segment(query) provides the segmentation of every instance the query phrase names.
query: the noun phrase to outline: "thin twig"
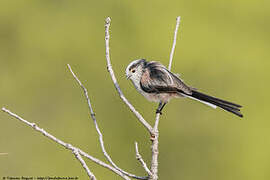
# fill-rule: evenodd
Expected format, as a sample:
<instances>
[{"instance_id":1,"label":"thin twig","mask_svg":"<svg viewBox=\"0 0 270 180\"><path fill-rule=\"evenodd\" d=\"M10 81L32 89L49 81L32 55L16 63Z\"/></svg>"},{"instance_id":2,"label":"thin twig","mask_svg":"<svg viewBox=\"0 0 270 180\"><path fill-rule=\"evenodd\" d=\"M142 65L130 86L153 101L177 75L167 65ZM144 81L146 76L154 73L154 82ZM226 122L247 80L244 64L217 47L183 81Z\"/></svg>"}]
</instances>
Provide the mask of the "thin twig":
<instances>
[{"instance_id":1,"label":"thin twig","mask_svg":"<svg viewBox=\"0 0 270 180\"><path fill-rule=\"evenodd\" d=\"M172 47L170 55L169 65L168 66L168 70L171 70L172 62L175 48L176 44L178 30L180 23L181 18L179 15L176 19L176 25L174 33L174 38Z\"/></svg>"},{"instance_id":2,"label":"thin twig","mask_svg":"<svg viewBox=\"0 0 270 180\"><path fill-rule=\"evenodd\" d=\"M99 140L102 151L107 160L108 160L113 167L117 169L124 174L130 177L137 179L147 179L147 177L143 177L137 176L133 174L127 172L118 167L113 161L107 152L105 148L103 137L103 136L99 128L96 118L93 108L91 104L90 98L89 98L87 89L84 86L79 79L72 70L71 66L69 64L67 65L69 69L73 76L80 86L83 89L86 100L87 100L88 106L92 120L93 120L96 130L99 136Z\"/></svg>"},{"instance_id":3,"label":"thin twig","mask_svg":"<svg viewBox=\"0 0 270 180\"><path fill-rule=\"evenodd\" d=\"M152 175L150 178L150 180L157 180L158 178L158 156L159 152L158 150L158 146L159 140L158 142L159 134L158 128L160 117L160 113L157 113L156 115L155 124L151 133L152 135L152 144L151 149L152 153L151 170ZM174 38L172 48L170 55L169 65L168 66L168 70L171 70L172 63L175 47L176 46L177 34L180 23L180 16L178 16L176 20L176 26L174 34Z\"/></svg>"},{"instance_id":4,"label":"thin twig","mask_svg":"<svg viewBox=\"0 0 270 180\"><path fill-rule=\"evenodd\" d=\"M92 172L90 170L83 159L79 153L78 149L74 149L73 152L73 153L77 159L81 164L87 173L90 179L92 180L96 180L96 178Z\"/></svg>"},{"instance_id":5,"label":"thin twig","mask_svg":"<svg viewBox=\"0 0 270 180\"><path fill-rule=\"evenodd\" d=\"M39 127L34 123L31 123L14 113L3 107L2 110L4 112L26 124L31 127L35 130L41 133L46 137L52 140L68 149L72 151L76 150L83 156L89 159L99 165L110 170L115 173L121 177L126 180L130 180L127 176L123 176L123 173L118 170L117 169L102 161L86 153L80 149L59 139L47 132L43 129Z\"/></svg>"},{"instance_id":6,"label":"thin twig","mask_svg":"<svg viewBox=\"0 0 270 180\"><path fill-rule=\"evenodd\" d=\"M114 74L111 63L110 58L109 43L110 35L109 33L111 20L109 16L107 19L106 17L105 28L105 38L106 52L107 68L109 72L115 87L120 97L129 108L135 115L138 119L151 134L152 129L151 125L147 122L145 120L142 116L134 107L126 98L121 90L119 85Z\"/></svg>"},{"instance_id":7,"label":"thin twig","mask_svg":"<svg viewBox=\"0 0 270 180\"><path fill-rule=\"evenodd\" d=\"M155 124L152 133L152 139L151 137L152 142L151 149L152 153L151 170L152 175L150 179L151 180L157 180L158 178L158 156L159 152L158 150L158 146L159 140L158 142L159 134L158 127L161 113L157 113L156 115Z\"/></svg>"},{"instance_id":8,"label":"thin twig","mask_svg":"<svg viewBox=\"0 0 270 180\"><path fill-rule=\"evenodd\" d=\"M8 155L8 153L0 153L0 155Z\"/></svg>"},{"instance_id":9,"label":"thin twig","mask_svg":"<svg viewBox=\"0 0 270 180\"><path fill-rule=\"evenodd\" d=\"M155 122L154 129L156 131L158 131L159 120L160 118L160 113L157 113Z\"/></svg>"},{"instance_id":10,"label":"thin twig","mask_svg":"<svg viewBox=\"0 0 270 180\"><path fill-rule=\"evenodd\" d=\"M138 144L139 143L135 142L135 146L136 158L141 164L142 166L148 174L150 178L152 175L152 174L148 167L147 166L139 152L138 148Z\"/></svg>"}]
</instances>

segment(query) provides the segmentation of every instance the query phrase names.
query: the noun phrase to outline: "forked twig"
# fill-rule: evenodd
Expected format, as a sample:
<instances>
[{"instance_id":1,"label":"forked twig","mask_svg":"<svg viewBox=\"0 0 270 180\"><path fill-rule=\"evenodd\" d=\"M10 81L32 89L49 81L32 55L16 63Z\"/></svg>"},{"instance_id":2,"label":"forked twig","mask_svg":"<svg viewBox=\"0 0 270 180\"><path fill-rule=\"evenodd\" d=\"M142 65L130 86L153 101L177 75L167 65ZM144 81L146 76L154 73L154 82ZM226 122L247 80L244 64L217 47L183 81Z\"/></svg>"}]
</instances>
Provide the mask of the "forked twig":
<instances>
[{"instance_id":1,"label":"forked twig","mask_svg":"<svg viewBox=\"0 0 270 180\"><path fill-rule=\"evenodd\" d=\"M117 169L125 175L126 175L133 178L138 179L148 179L148 177L143 177L137 176L133 174L127 172L118 167L113 161L107 152L105 148L103 137L103 136L99 128L96 118L93 108L91 104L90 98L89 98L87 89L84 86L76 75L72 70L71 66L69 64L67 65L72 75L80 86L83 89L86 100L87 100L88 106L92 120L93 120L96 130L99 136L99 140L102 151L104 155L109 162L113 167Z\"/></svg>"},{"instance_id":2,"label":"forked twig","mask_svg":"<svg viewBox=\"0 0 270 180\"><path fill-rule=\"evenodd\" d=\"M110 35L109 33L111 20L110 17L108 17L106 18L105 27L105 42L106 52L107 68L109 72L115 87L120 97L123 101L135 115L139 121L143 124L146 129L151 133L152 129L151 125L145 120L142 116L134 107L126 98L121 90L113 71L110 59L110 53L109 48L110 50L109 43Z\"/></svg>"},{"instance_id":3,"label":"forked twig","mask_svg":"<svg viewBox=\"0 0 270 180\"><path fill-rule=\"evenodd\" d=\"M78 150L79 149L73 149L73 151L72 151L75 156L77 159L81 164L87 173L90 179L92 180L96 180L96 178L92 172L90 170L81 156Z\"/></svg>"},{"instance_id":4,"label":"forked twig","mask_svg":"<svg viewBox=\"0 0 270 180\"><path fill-rule=\"evenodd\" d=\"M99 165L110 170L126 180L130 180L129 176L136 179L143 179L158 180L158 139L159 135L158 128L160 116L161 114L157 112L154 127L151 126L134 107L125 97L123 93L120 88L113 71L110 59L109 48L109 40L110 36L109 31L111 20L108 16L105 25L105 34L106 54L107 68L109 72L115 87L120 97L123 101L135 115L140 122L148 131L151 135L152 139L152 144L151 148L152 154L151 168L149 169L139 153L138 146L135 142L136 157L142 165L149 177L142 177L131 174L121 169L113 162L111 158L106 151L103 139L103 136L98 126L94 112L89 98L87 90L72 70L69 64L68 67L73 76L83 90L87 101L91 117L95 125L96 130L99 135L99 140L102 151L104 155L111 165L108 164L86 153L80 149L57 138L38 126L34 123L31 123L14 113L3 107L2 111L6 113L24 123L31 127L36 131L40 132L46 137L72 151L72 152L81 164L85 170L91 180L96 180L96 178L89 168L85 162L82 157L83 156L89 159ZM180 15L177 19L176 26L174 34L174 38L171 52L170 57L168 69L170 70L172 64L173 56L176 44L177 34L180 22ZM0 153L0 155L4 155L8 153Z\"/></svg>"},{"instance_id":5,"label":"forked twig","mask_svg":"<svg viewBox=\"0 0 270 180\"><path fill-rule=\"evenodd\" d=\"M148 174L150 178L152 175L152 174L148 167L147 166L139 152L138 148L138 144L139 143L135 142L135 146L136 158L141 164L142 166Z\"/></svg>"},{"instance_id":6,"label":"forked twig","mask_svg":"<svg viewBox=\"0 0 270 180\"><path fill-rule=\"evenodd\" d=\"M3 107L2 110L4 112L15 118L31 127L36 131L40 132L42 134L46 137L61 145L70 150L73 152L78 152L83 156L89 159L99 165L110 170L115 173L121 177L126 180L131 180L121 172L115 168L96 158L86 153L80 149L59 139L49 133L35 124L36 123L31 123L28 121L19 116L18 115Z\"/></svg>"}]
</instances>

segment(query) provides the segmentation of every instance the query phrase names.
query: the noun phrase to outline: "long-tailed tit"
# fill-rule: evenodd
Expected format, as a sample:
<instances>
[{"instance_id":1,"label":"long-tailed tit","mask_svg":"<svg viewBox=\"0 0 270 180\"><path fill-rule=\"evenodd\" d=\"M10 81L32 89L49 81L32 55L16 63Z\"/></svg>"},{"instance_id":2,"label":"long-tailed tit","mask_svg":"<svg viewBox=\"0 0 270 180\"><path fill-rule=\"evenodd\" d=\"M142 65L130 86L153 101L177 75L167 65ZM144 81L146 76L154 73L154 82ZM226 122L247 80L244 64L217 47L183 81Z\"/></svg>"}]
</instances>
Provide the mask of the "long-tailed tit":
<instances>
[{"instance_id":1,"label":"long-tailed tit","mask_svg":"<svg viewBox=\"0 0 270 180\"><path fill-rule=\"evenodd\" d=\"M156 113L161 113L162 109L171 98L186 97L197 100L214 108L219 107L240 117L244 117L243 116L240 111L241 106L237 104L220 99L204 94L189 86L184 83L178 76L171 72L164 66L158 62L152 61L148 62L144 59L133 60L127 67L126 70L126 77L131 80L138 92L142 94L146 98L151 101L159 102L159 106Z\"/></svg>"}]
</instances>

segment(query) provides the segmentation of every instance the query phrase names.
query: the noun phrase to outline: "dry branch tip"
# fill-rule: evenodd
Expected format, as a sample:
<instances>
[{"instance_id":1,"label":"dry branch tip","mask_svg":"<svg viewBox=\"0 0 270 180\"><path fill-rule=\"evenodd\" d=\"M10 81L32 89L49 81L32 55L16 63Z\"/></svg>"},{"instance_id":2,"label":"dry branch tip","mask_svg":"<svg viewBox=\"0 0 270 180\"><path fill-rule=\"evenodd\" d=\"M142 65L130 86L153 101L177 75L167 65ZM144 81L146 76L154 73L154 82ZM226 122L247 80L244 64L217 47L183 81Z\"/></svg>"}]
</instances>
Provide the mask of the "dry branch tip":
<instances>
[{"instance_id":1,"label":"dry branch tip","mask_svg":"<svg viewBox=\"0 0 270 180\"><path fill-rule=\"evenodd\" d=\"M110 24L111 20L110 16L109 18L108 16L106 19L106 24Z\"/></svg>"}]
</instances>

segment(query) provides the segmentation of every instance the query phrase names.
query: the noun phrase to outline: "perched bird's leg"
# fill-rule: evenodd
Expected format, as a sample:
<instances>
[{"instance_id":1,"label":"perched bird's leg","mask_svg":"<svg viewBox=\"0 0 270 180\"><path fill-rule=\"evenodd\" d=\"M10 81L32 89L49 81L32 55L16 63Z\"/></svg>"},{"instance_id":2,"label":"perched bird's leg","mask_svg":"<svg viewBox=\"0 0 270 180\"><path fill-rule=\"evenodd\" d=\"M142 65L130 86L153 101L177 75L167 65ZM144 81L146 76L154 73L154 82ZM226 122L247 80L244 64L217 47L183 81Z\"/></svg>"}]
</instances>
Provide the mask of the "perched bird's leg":
<instances>
[{"instance_id":1,"label":"perched bird's leg","mask_svg":"<svg viewBox=\"0 0 270 180\"><path fill-rule=\"evenodd\" d=\"M161 112L167 103L163 103L163 104L160 109L160 113Z\"/></svg>"},{"instance_id":2,"label":"perched bird's leg","mask_svg":"<svg viewBox=\"0 0 270 180\"><path fill-rule=\"evenodd\" d=\"M160 102L158 107L156 111L156 113L158 113L162 114L162 110L167 103L164 103Z\"/></svg>"},{"instance_id":3,"label":"perched bird's leg","mask_svg":"<svg viewBox=\"0 0 270 180\"><path fill-rule=\"evenodd\" d=\"M160 110L163 104L160 100L157 110L156 108L156 113L158 113L162 114Z\"/></svg>"}]
</instances>

